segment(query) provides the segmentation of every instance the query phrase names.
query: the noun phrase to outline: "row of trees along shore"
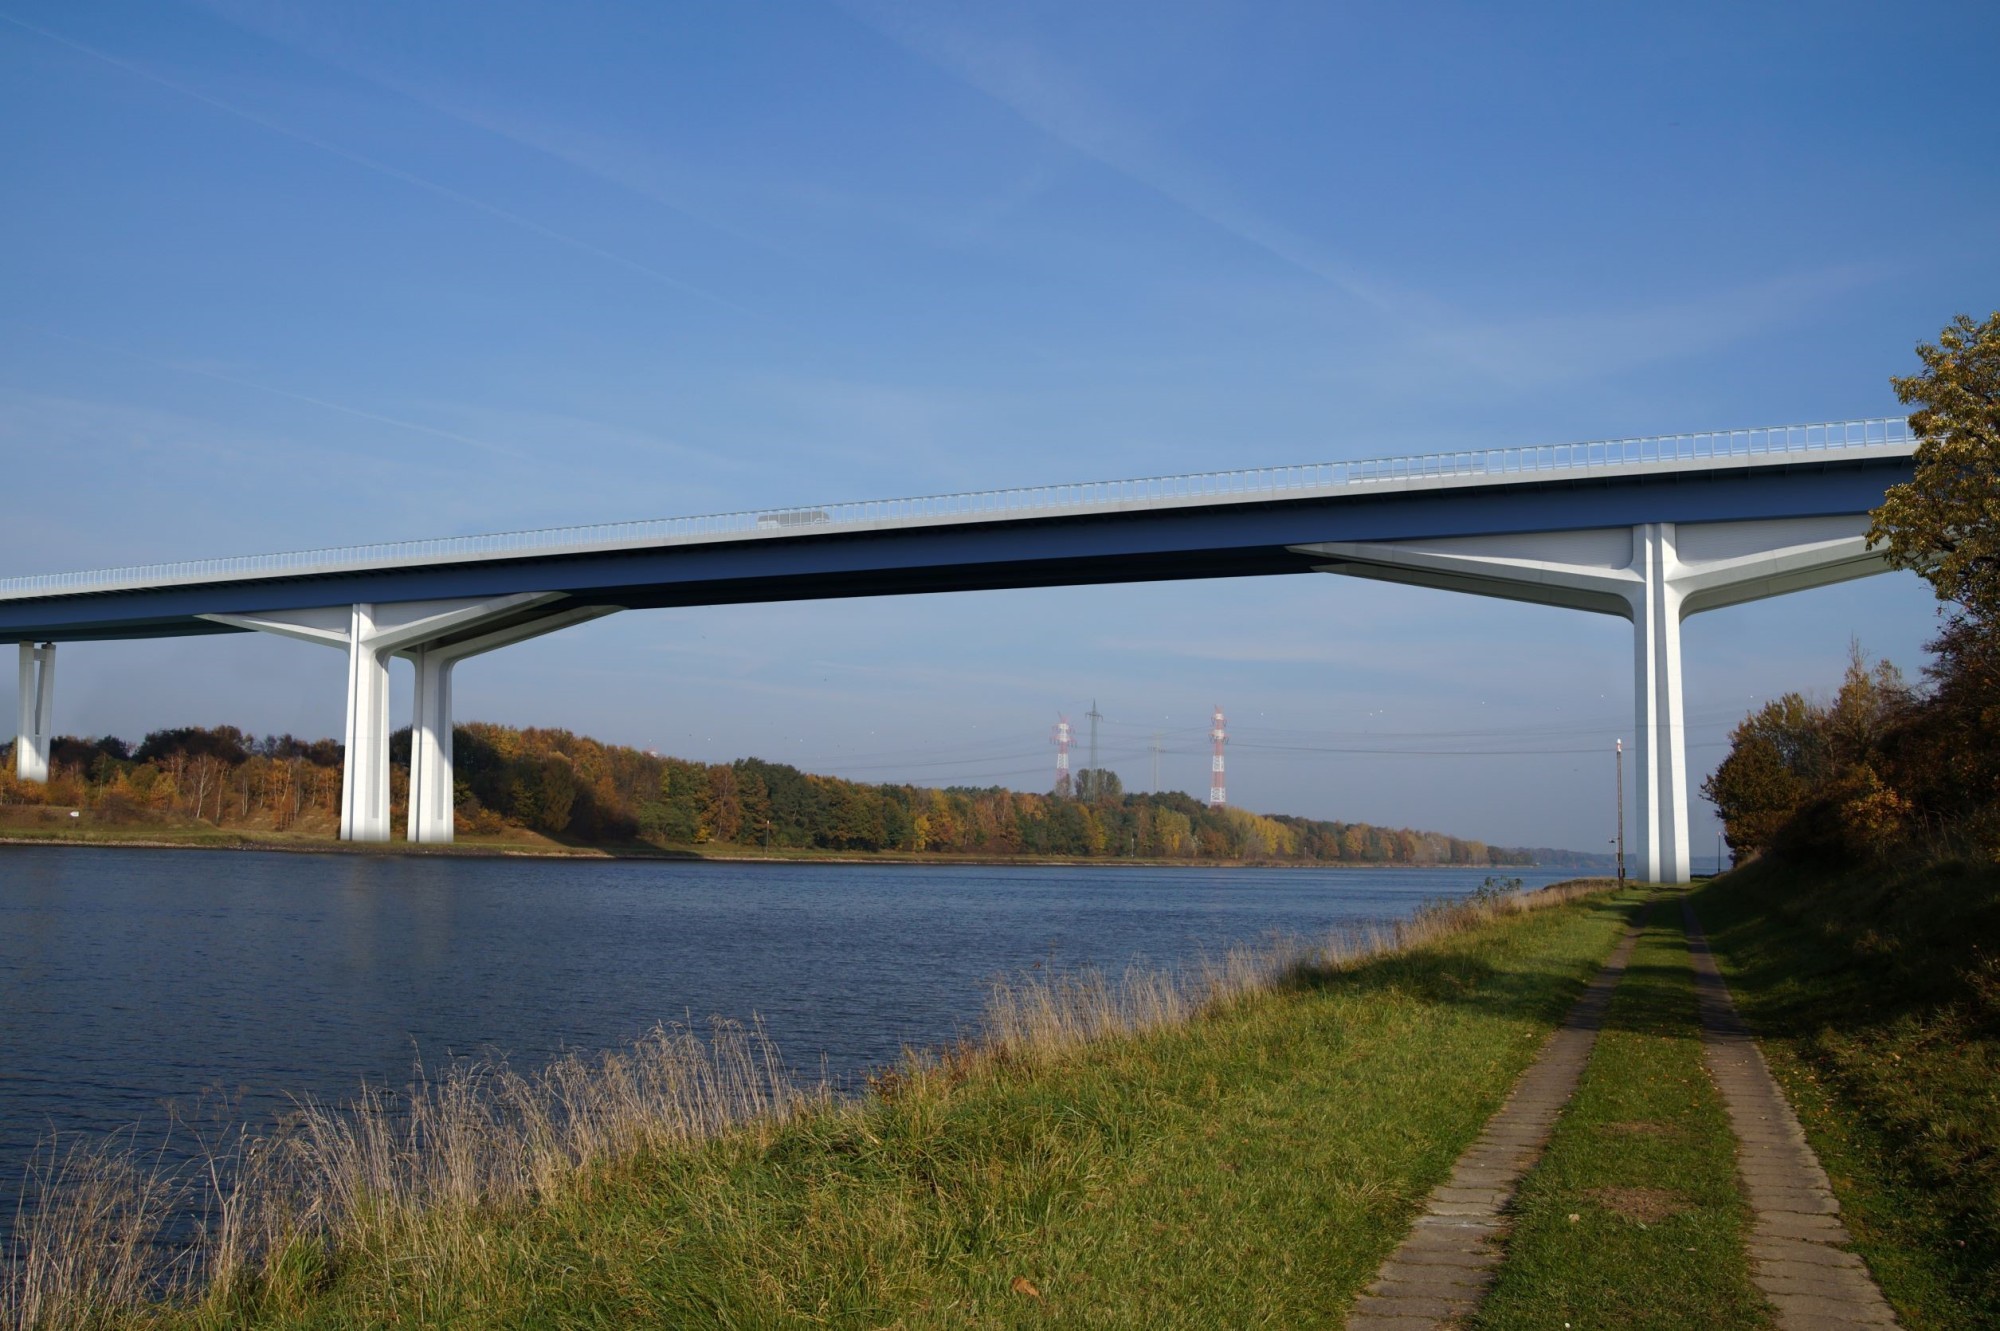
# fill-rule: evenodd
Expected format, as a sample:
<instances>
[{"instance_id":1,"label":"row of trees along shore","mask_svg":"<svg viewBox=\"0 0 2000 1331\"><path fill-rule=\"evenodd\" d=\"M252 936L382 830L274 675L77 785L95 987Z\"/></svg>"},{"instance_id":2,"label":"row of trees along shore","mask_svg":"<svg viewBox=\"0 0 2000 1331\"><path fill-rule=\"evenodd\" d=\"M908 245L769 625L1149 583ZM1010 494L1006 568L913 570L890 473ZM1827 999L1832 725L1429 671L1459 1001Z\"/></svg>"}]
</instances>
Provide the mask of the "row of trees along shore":
<instances>
[{"instance_id":1,"label":"row of trees along shore","mask_svg":"<svg viewBox=\"0 0 2000 1331\"><path fill-rule=\"evenodd\" d=\"M1932 585L1944 616L1920 684L1912 685L1889 663L1869 663L1857 645L1843 684L1831 701L1789 693L1749 716L1732 734L1731 751L1704 787L1724 821L1726 837L1739 858L1767 853L1832 863L1871 859L2000 861L2000 312L1980 324L1960 315L1935 344L1918 347L1924 373L1892 381L1920 438L1913 482L1893 487L1875 514L1870 534L1895 566L1913 570Z\"/></svg>"},{"instance_id":2,"label":"row of trees along shore","mask_svg":"<svg viewBox=\"0 0 2000 1331\"><path fill-rule=\"evenodd\" d=\"M565 731L473 723L457 728L454 741L459 829L473 836L504 834L510 826L585 844L721 845L753 848L1361 864L1504 866L1564 862L1566 851L1501 847L1426 831L1210 808L1182 793L1126 793L1114 772L1081 772L1075 798L991 788L940 788L856 783L754 758L708 765L605 743ZM128 823L179 818L239 829L331 834L338 814L342 751L335 741L253 736L231 726L161 730L134 747L116 738L55 740L50 783L28 785L0 775L0 802L85 809L99 822ZM407 793L408 730L392 741L392 803L399 826Z\"/></svg>"}]
</instances>

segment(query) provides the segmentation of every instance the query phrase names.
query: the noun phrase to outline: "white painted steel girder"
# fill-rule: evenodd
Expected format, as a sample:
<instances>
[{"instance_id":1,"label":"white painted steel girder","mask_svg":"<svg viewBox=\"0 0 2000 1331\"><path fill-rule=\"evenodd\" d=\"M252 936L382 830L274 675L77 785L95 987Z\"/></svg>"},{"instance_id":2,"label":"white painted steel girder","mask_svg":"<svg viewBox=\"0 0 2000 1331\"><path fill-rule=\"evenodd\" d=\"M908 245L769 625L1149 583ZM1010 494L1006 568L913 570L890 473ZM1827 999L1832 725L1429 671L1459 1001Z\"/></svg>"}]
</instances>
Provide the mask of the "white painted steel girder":
<instances>
[{"instance_id":1,"label":"white painted steel girder","mask_svg":"<svg viewBox=\"0 0 2000 1331\"><path fill-rule=\"evenodd\" d=\"M49 779L52 726L56 644L23 642L19 646L19 705L17 734L14 751L16 776L23 781L45 782Z\"/></svg>"},{"instance_id":2,"label":"white painted steel girder","mask_svg":"<svg viewBox=\"0 0 2000 1331\"><path fill-rule=\"evenodd\" d=\"M1648 880L1686 883L1690 877L1688 790L1680 628L1690 614L1883 572L1888 564L1866 543L1867 514L1692 524L1650 523L1627 527L1447 538L1395 543L1335 542L1292 547L1328 559L1319 571L1624 616L1634 625L1637 792L1639 864Z\"/></svg>"},{"instance_id":3,"label":"white painted steel girder","mask_svg":"<svg viewBox=\"0 0 2000 1331\"><path fill-rule=\"evenodd\" d=\"M344 840L378 842L390 841L389 724L388 661L402 655L416 667L407 839L417 843L449 843L454 835L451 670L462 659L611 613L616 607L572 605L559 594L517 594L508 596L325 607L248 615L207 615L211 621L344 649L349 655L345 757L340 836Z\"/></svg>"}]
</instances>

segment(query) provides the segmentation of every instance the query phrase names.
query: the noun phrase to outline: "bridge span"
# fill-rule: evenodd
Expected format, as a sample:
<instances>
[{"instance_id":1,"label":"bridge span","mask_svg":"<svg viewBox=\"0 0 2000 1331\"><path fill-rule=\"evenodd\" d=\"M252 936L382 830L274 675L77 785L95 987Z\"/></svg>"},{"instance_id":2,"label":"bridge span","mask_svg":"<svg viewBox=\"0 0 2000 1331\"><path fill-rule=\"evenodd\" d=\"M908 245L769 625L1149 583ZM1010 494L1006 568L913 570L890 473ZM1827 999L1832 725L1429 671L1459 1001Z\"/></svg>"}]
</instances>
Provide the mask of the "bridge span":
<instances>
[{"instance_id":1,"label":"bridge span","mask_svg":"<svg viewBox=\"0 0 2000 1331\"><path fill-rule=\"evenodd\" d=\"M1868 575L1887 566L1865 543L1868 515L1891 485L1910 479L1915 441L1901 419L1877 420L1451 453L788 508L0 579L0 640L19 643L18 776L47 780L58 643L260 631L336 648L349 657L341 837L364 842L389 840L389 659L409 659L416 674L408 838L447 843L453 836L451 675L460 660L614 612L659 607L1315 572L1363 577L1617 615L1633 623L1638 867L1647 878L1686 881L1690 859L1680 625L1689 614Z\"/></svg>"}]
</instances>

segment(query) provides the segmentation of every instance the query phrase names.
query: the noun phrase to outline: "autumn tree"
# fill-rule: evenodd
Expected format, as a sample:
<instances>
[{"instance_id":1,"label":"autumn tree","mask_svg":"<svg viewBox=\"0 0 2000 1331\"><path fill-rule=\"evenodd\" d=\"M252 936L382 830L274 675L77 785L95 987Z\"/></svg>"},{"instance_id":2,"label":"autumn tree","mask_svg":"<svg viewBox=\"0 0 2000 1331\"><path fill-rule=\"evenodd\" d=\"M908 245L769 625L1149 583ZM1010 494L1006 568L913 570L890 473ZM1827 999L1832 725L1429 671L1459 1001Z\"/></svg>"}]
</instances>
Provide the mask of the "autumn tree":
<instances>
[{"instance_id":1,"label":"autumn tree","mask_svg":"<svg viewBox=\"0 0 2000 1331\"><path fill-rule=\"evenodd\" d=\"M1829 775L1825 716L1800 694L1791 693L1771 702L1739 724L1732 733L1730 753L1702 785L1703 794L1716 806L1729 846L1739 855L1754 855L1767 849L1781 828L1802 808L1820 781Z\"/></svg>"},{"instance_id":2,"label":"autumn tree","mask_svg":"<svg viewBox=\"0 0 2000 1331\"><path fill-rule=\"evenodd\" d=\"M1086 803L1117 802L1123 798L1123 789L1121 780L1115 771L1104 769L1083 768L1076 773L1075 784L1076 799Z\"/></svg>"},{"instance_id":3,"label":"autumn tree","mask_svg":"<svg viewBox=\"0 0 2000 1331\"><path fill-rule=\"evenodd\" d=\"M1916 350L1925 367L1922 374L1891 379L1900 400L1915 407L1909 422L1919 436L1913 480L1890 488L1883 505L1875 511L1869 535L1870 544L1883 546L1891 565L1912 570L1929 581L1939 599L1958 605L1962 614L1988 627L2000 625L2000 312L1979 324L1962 314L1943 330L1936 345L1922 344Z\"/></svg>"},{"instance_id":4,"label":"autumn tree","mask_svg":"<svg viewBox=\"0 0 2000 1331\"><path fill-rule=\"evenodd\" d=\"M2000 312L1979 323L1961 314L1942 330L1936 345L1918 346L1923 373L1891 380L1901 400L1916 407L1909 420L1919 437L1912 481L1892 487L1870 526L1870 543L1882 546L1891 564L1915 571L1930 583L1938 599L1953 608L1931 648L1930 696L1891 746L1920 816L1939 828L1953 827L2000 855Z\"/></svg>"}]
</instances>

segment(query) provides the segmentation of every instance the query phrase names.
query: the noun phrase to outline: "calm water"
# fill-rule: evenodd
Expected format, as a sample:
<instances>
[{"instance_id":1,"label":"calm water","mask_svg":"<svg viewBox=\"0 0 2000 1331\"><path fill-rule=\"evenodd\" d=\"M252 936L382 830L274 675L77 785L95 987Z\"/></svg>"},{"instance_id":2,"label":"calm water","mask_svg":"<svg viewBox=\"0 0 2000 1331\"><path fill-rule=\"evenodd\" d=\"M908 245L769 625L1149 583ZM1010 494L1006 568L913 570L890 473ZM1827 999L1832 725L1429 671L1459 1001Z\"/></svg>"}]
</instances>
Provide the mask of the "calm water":
<instances>
[{"instance_id":1,"label":"calm water","mask_svg":"<svg viewBox=\"0 0 2000 1331\"><path fill-rule=\"evenodd\" d=\"M414 1061L502 1051L525 1067L564 1047L597 1049L625 1042L659 1021L759 1015L793 1066L845 1077L894 1059L904 1044L932 1045L974 1028L990 980L1036 966L1121 968L1134 959L1170 966L1278 932L1304 934L1406 915L1423 900L1472 891L1485 870L1362 871L623 863L0 847L0 1208L5 1214L33 1144L50 1132L97 1131L164 1121L163 1107L220 1092L257 1117L301 1093L344 1099L365 1081L402 1085ZM1569 874L1505 870L1533 887Z\"/></svg>"}]
</instances>

